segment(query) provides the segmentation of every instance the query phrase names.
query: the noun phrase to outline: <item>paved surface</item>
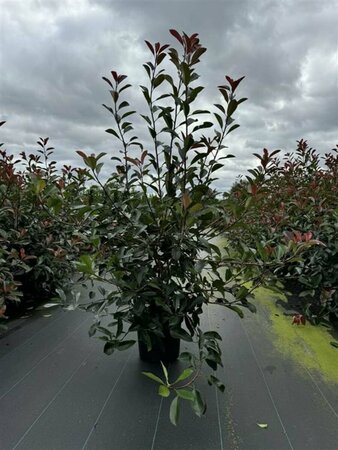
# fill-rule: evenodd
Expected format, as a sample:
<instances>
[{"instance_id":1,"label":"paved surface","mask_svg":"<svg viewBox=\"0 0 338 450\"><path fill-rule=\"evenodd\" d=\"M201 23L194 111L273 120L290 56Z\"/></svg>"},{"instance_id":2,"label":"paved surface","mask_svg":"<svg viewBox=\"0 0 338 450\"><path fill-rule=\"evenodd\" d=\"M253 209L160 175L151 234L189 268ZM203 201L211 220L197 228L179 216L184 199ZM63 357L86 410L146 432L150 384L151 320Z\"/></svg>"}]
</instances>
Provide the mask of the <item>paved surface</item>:
<instances>
[{"instance_id":1,"label":"paved surface","mask_svg":"<svg viewBox=\"0 0 338 450\"><path fill-rule=\"evenodd\" d=\"M332 385L310 373L301 374L293 361L281 357L252 316L242 320L229 311L216 306L209 309L203 318L205 329L217 328L223 339L224 370L218 375L225 382L226 390L224 395L209 387L201 379L200 388L206 397L208 405L207 417L199 419L188 410L182 414L177 429L171 425L168 418L169 402L160 398L156 392L156 385L141 375L141 370L149 370L149 366L139 361L136 347L109 357L102 353L102 343L87 336L92 316L80 311L64 311L60 309L35 313L33 317L12 322L9 332L0 339L0 449L43 450L221 450L225 449L238 450L338 450L337 385ZM266 423L269 427L263 430L256 423ZM174 372L180 369L177 362L172 368Z\"/></svg>"}]
</instances>

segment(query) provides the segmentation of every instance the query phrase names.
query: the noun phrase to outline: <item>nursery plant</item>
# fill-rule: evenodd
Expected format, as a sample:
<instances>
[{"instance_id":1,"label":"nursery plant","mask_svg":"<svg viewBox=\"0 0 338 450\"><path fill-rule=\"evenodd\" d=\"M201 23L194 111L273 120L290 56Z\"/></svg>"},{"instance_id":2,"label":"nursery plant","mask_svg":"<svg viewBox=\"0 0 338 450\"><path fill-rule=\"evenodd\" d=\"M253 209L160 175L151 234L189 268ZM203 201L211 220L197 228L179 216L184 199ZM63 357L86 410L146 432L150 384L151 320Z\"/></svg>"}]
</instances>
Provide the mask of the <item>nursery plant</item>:
<instances>
[{"instance_id":1,"label":"nursery plant","mask_svg":"<svg viewBox=\"0 0 338 450\"><path fill-rule=\"evenodd\" d=\"M74 169L64 166L60 175L56 170L55 161L50 160L54 149L48 145L48 138L38 140L38 152L27 154L23 152L16 157L5 150L0 150L0 294L2 316L12 316L22 313L27 306L34 306L56 294L57 289L71 283L74 270L73 259L78 256L83 241L82 232L82 223L89 224L86 218L78 216L74 207L83 197L85 177L82 169Z\"/></svg>"},{"instance_id":2,"label":"nursery plant","mask_svg":"<svg viewBox=\"0 0 338 450\"><path fill-rule=\"evenodd\" d=\"M279 277L284 283L286 288L296 293L302 304L301 311L313 324L329 318L336 323L338 319L338 265L337 261L338 249L337 239L338 213L337 179L338 175L338 161L337 148L322 156L304 140L299 140L295 152L287 153L281 158L279 150L271 153L266 150L260 155L256 155L259 159L259 166L252 172L267 170L264 186L256 192L255 201L247 215L246 227L242 227L237 236L238 242L253 243L258 236L265 240L271 252L276 252L275 244L283 240L294 240L299 242L314 239L320 241L321 245L314 246L306 253L301 261L294 261L279 269ZM243 179L233 187L230 197L240 201L248 188L248 179ZM236 236L233 232L231 237L234 245Z\"/></svg>"},{"instance_id":3,"label":"nursery plant","mask_svg":"<svg viewBox=\"0 0 338 450\"><path fill-rule=\"evenodd\" d=\"M277 258L256 251L254 247L245 245L237 249L231 249L220 237L241 223L254 195L252 191L246 193L246 202L224 206L212 186L230 155L224 143L227 135L239 127L234 118L237 109L247 98L238 97L238 88L244 77L234 79L228 76L218 88L219 103L213 104L213 112L195 106L204 88L200 84L196 68L206 50L201 44L197 34L190 35L170 29L178 47L145 41L152 58L143 65L149 84L140 86L148 112L137 115L128 102L129 83L126 76L112 70L110 77L102 77L108 85L112 103L104 106L111 115L114 125L106 130L114 139L114 154L110 155L116 166L108 180L102 181L100 175L106 154L88 154L78 151L89 171L93 182L101 187L104 198L101 204L93 205L92 214L101 220L93 220L92 244L96 252L80 257L77 268L86 278L111 284L111 288L101 285L98 296L90 292L91 301L84 308L96 315L89 334L104 341L104 352L109 355L117 351L128 349L138 341L141 358L147 361L161 361L163 372L162 378L149 370L144 374L159 384L158 391L163 398L171 396L170 419L173 424L177 424L180 403L187 400L198 417L205 413L206 405L196 384L204 362L211 370L207 380L223 392L224 386L214 373L222 364L219 334L213 330L201 330L200 318L206 306L212 304L217 308L228 308L243 317L243 309L255 311L252 301L254 288L272 277L275 269L299 256L300 250L312 244L289 241L283 248L283 255ZM188 365L175 381L170 381L166 365L178 357ZM134 129L140 116L149 135L144 142L140 141ZM179 340L196 344L197 351L179 353ZM251 178L251 184L264 182L264 173ZM237 216L234 224L228 208Z\"/></svg>"}]
</instances>

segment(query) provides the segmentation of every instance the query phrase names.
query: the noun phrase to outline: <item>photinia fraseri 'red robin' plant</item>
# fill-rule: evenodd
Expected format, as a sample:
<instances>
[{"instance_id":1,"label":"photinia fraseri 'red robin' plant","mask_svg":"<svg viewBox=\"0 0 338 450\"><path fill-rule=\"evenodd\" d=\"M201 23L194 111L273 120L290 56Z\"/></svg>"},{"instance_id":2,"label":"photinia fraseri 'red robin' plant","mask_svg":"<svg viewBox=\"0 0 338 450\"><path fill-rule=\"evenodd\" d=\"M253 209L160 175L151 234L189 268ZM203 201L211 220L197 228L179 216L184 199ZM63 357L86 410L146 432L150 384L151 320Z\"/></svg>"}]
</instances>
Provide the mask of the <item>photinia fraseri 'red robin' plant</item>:
<instances>
[{"instance_id":1,"label":"photinia fraseri 'red robin' plant","mask_svg":"<svg viewBox=\"0 0 338 450\"><path fill-rule=\"evenodd\" d=\"M36 305L41 301L55 295L57 289L66 287L70 283L74 268L72 261L81 251L83 238L82 223L88 224L88 218L78 217L74 207L75 203L81 202L80 197L84 197L85 175L82 170L65 166L60 174L56 170L56 162L50 159L54 149L50 147L48 138L39 138L37 151L29 154L23 152L17 157L0 148L0 307L3 312L2 317L6 316L10 317L22 313L26 307Z\"/></svg>"},{"instance_id":2,"label":"photinia fraseri 'red robin' plant","mask_svg":"<svg viewBox=\"0 0 338 450\"><path fill-rule=\"evenodd\" d=\"M213 374L222 364L220 344L221 336L215 331L202 331L199 318L208 304L225 307L243 316L243 308L256 311L251 301L254 289L278 267L298 254L304 243L289 241L278 259L245 246L234 251L218 238L242 222L255 191L247 192L247 200L236 208L236 224L232 223L230 213L219 200L213 188L216 175L232 155L228 154L224 143L226 136L239 127L234 118L237 109L247 98L237 98L240 83L244 77L237 79L226 76L225 83L218 87L220 102L213 105L214 111L196 108L195 103L204 88L198 82L197 65L207 49L201 45L197 34L190 35L169 30L179 47L145 41L153 59L143 65L149 80L147 86L140 86L149 112L140 116L150 136L142 143L135 133L135 126L131 119L136 114L126 98L130 86L126 76L112 70L111 77L102 77L109 87L112 105L103 105L113 117L114 127L105 130L115 139L115 153L111 158L116 164L116 168L106 182L101 181L104 153L97 155L78 151L89 170L93 182L102 189L104 200L96 209L95 215L101 219L93 227L96 255L82 255L77 267L87 278L112 284L113 288L100 287L100 298L94 298L94 291L90 295L92 301L84 307L96 315L89 334L104 341L104 352L108 354L127 349L136 343L132 331L138 334L141 357L151 358L156 354L161 362L173 361L177 356L172 348L178 340L196 343L198 354L188 351L181 353L180 359L188 365L175 381L171 381L166 366L162 362L163 378L146 371L146 376L159 383L159 394L164 397L174 396L170 409L170 420L175 425L178 420L180 403L187 400L198 417L205 413L206 405L194 382L200 377L206 376L208 383L223 391L225 385ZM265 176L261 174L252 181L262 182ZM206 374L205 365L213 372Z\"/></svg>"},{"instance_id":3,"label":"photinia fraseri 'red robin' plant","mask_svg":"<svg viewBox=\"0 0 338 450\"><path fill-rule=\"evenodd\" d=\"M247 215L247 225L238 230L238 242L254 243L258 238L275 253L275 244L281 240L310 243L311 247L301 261L294 261L279 269L279 276L288 289L292 288L297 291L303 304L301 312L314 324L329 318L332 323L337 323L338 313L338 270L337 259L338 249L337 245L338 201L337 193L338 159L337 148L322 156L304 140L299 140L296 151L280 157L279 150L270 153L266 148L261 155L256 155L259 159L259 166L251 171L251 175L266 171L264 185L256 189L255 201ZM240 199L251 186L248 179L236 184L232 190L232 198Z\"/></svg>"}]
</instances>

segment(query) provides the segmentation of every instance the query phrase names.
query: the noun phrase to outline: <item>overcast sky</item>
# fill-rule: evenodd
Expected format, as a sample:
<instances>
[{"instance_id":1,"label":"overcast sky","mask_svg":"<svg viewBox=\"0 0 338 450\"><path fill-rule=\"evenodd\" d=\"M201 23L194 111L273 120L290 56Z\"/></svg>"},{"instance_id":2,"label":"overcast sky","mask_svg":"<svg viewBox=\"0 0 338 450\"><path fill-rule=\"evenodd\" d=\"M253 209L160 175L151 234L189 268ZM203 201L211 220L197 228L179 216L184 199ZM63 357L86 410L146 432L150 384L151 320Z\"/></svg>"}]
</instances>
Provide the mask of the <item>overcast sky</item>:
<instances>
[{"instance_id":1,"label":"overcast sky","mask_svg":"<svg viewBox=\"0 0 338 450\"><path fill-rule=\"evenodd\" d=\"M63 163L81 164L76 149L92 152L106 151L112 157L116 149L116 142L104 130L113 125L112 116L100 105L111 102L108 87L101 79L113 70L129 75L129 81L133 86L128 99L140 113L146 113L146 106L139 92L138 85L146 82L142 64L149 59L149 51L143 41L175 44L175 39L167 32L171 27L190 34L199 32L201 43L208 48L198 71L201 76L200 83L206 87L201 101L206 108L220 100L216 86L224 82L224 74L237 78L246 75L238 94L249 98L238 111L237 118L240 126L225 143L236 158L228 161L216 186L222 190L231 186L237 174L243 173L256 162L251 153L259 152L265 147L272 150L278 148L288 151L295 149L296 141L303 138L323 153L332 149L338 142L338 0L164 0L149 1L83 0L0 0L0 120L8 121L0 130L0 142L5 142L9 151L35 150L38 137L49 137L56 150L54 158ZM146 136L145 130L140 130L140 136Z\"/></svg>"}]
</instances>

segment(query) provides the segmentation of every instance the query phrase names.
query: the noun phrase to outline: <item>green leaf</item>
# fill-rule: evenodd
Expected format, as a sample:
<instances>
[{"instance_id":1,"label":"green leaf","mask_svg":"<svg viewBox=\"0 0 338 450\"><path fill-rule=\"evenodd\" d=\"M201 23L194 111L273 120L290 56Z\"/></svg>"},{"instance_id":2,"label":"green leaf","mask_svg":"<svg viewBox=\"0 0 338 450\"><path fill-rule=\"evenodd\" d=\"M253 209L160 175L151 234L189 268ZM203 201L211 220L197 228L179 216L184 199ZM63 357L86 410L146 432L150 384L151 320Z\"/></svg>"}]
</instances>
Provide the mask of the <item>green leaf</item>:
<instances>
[{"instance_id":1,"label":"green leaf","mask_svg":"<svg viewBox=\"0 0 338 450\"><path fill-rule=\"evenodd\" d=\"M178 389L174 391L177 393L178 397L185 399L185 400L194 401L195 398L194 395L191 390L182 389Z\"/></svg>"},{"instance_id":2,"label":"green leaf","mask_svg":"<svg viewBox=\"0 0 338 450\"><path fill-rule=\"evenodd\" d=\"M176 426L178 421L179 415L179 398L180 397L176 396L171 403L170 407L170 411L169 415L171 423Z\"/></svg>"},{"instance_id":3,"label":"green leaf","mask_svg":"<svg viewBox=\"0 0 338 450\"><path fill-rule=\"evenodd\" d=\"M61 199L62 198L56 197L51 197L53 198L49 198L47 204L51 209L53 209L54 214L56 214L57 215L61 210L63 203Z\"/></svg>"},{"instance_id":4,"label":"green leaf","mask_svg":"<svg viewBox=\"0 0 338 450\"><path fill-rule=\"evenodd\" d=\"M121 109L125 107L130 106L128 102L127 101L123 101L118 107L118 109Z\"/></svg>"},{"instance_id":5,"label":"green leaf","mask_svg":"<svg viewBox=\"0 0 338 450\"><path fill-rule=\"evenodd\" d=\"M255 313L257 312L257 309L255 305L251 303L247 302L244 305L245 307L249 309L250 312Z\"/></svg>"},{"instance_id":6,"label":"green leaf","mask_svg":"<svg viewBox=\"0 0 338 450\"><path fill-rule=\"evenodd\" d=\"M198 86L190 91L188 99L189 103L193 102L196 98L199 93L205 88L201 86Z\"/></svg>"},{"instance_id":7,"label":"green leaf","mask_svg":"<svg viewBox=\"0 0 338 450\"><path fill-rule=\"evenodd\" d=\"M163 74L158 75L156 78L153 79L153 84L154 88L158 87L166 78L167 77Z\"/></svg>"},{"instance_id":8,"label":"green leaf","mask_svg":"<svg viewBox=\"0 0 338 450\"><path fill-rule=\"evenodd\" d=\"M336 348L338 348L338 342L331 341L330 344L332 346Z\"/></svg>"},{"instance_id":9,"label":"green leaf","mask_svg":"<svg viewBox=\"0 0 338 450\"><path fill-rule=\"evenodd\" d=\"M182 352L179 356L179 360L186 362L190 364L191 364L191 363L193 359L193 355L191 353L187 352Z\"/></svg>"},{"instance_id":10,"label":"green leaf","mask_svg":"<svg viewBox=\"0 0 338 450\"><path fill-rule=\"evenodd\" d=\"M226 305L226 307L237 313L242 320L244 316L244 314L240 307L239 306L231 305Z\"/></svg>"},{"instance_id":11,"label":"green leaf","mask_svg":"<svg viewBox=\"0 0 338 450\"><path fill-rule=\"evenodd\" d=\"M186 379L191 376L192 373L194 372L192 368L187 368L183 370L183 371L179 376L174 383L176 384L177 382L182 381Z\"/></svg>"},{"instance_id":12,"label":"green leaf","mask_svg":"<svg viewBox=\"0 0 338 450\"><path fill-rule=\"evenodd\" d=\"M233 99L229 102L227 110L227 116L229 117L234 113L237 108L238 104L236 100L234 99Z\"/></svg>"},{"instance_id":13,"label":"green leaf","mask_svg":"<svg viewBox=\"0 0 338 450\"><path fill-rule=\"evenodd\" d=\"M159 395L163 397L169 397L170 395L170 389L165 385L161 384L159 387L158 392Z\"/></svg>"},{"instance_id":14,"label":"green leaf","mask_svg":"<svg viewBox=\"0 0 338 450\"><path fill-rule=\"evenodd\" d=\"M221 116L217 113L214 113L215 116L221 128L223 128L223 120Z\"/></svg>"},{"instance_id":15,"label":"green leaf","mask_svg":"<svg viewBox=\"0 0 338 450\"><path fill-rule=\"evenodd\" d=\"M116 349L117 347L117 350L121 351L129 349L130 347L134 345L136 341L134 340L129 340L127 341L122 341L118 343L117 344Z\"/></svg>"},{"instance_id":16,"label":"green leaf","mask_svg":"<svg viewBox=\"0 0 338 450\"><path fill-rule=\"evenodd\" d=\"M162 362L161 360L161 362L162 370L165 377L166 383L169 384L168 372L166 367Z\"/></svg>"},{"instance_id":17,"label":"green leaf","mask_svg":"<svg viewBox=\"0 0 338 450\"><path fill-rule=\"evenodd\" d=\"M257 426L263 429L264 429L268 428L268 424L264 423L257 423Z\"/></svg>"},{"instance_id":18,"label":"green leaf","mask_svg":"<svg viewBox=\"0 0 338 450\"><path fill-rule=\"evenodd\" d=\"M140 86L140 87L148 105L152 104L151 103L151 99L148 88L144 86Z\"/></svg>"},{"instance_id":19,"label":"green leaf","mask_svg":"<svg viewBox=\"0 0 338 450\"><path fill-rule=\"evenodd\" d=\"M116 346L115 342L106 342L104 346L104 353L108 355L110 355L114 353Z\"/></svg>"},{"instance_id":20,"label":"green leaf","mask_svg":"<svg viewBox=\"0 0 338 450\"><path fill-rule=\"evenodd\" d=\"M34 193L37 195L39 195L46 186L46 181L42 179L38 178L36 178L33 185L34 189Z\"/></svg>"},{"instance_id":21,"label":"green leaf","mask_svg":"<svg viewBox=\"0 0 338 450\"><path fill-rule=\"evenodd\" d=\"M241 126L238 124L236 124L231 127L230 128L227 132L226 135L227 135L239 127Z\"/></svg>"},{"instance_id":22,"label":"green leaf","mask_svg":"<svg viewBox=\"0 0 338 450\"><path fill-rule=\"evenodd\" d=\"M211 173L212 173L218 170L224 166L224 165L220 163L217 163L212 166Z\"/></svg>"},{"instance_id":23,"label":"green leaf","mask_svg":"<svg viewBox=\"0 0 338 450\"><path fill-rule=\"evenodd\" d=\"M204 338L211 339L209 338L220 340L222 340L221 336L215 331L209 331L204 333L203 334Z\"/></svg>"},{"instance_id":24,"label":"green leaf","mask_svg":"<svg viewBox=\"0 0 338 450\"><path fill-rule=\"evenodd\" d=\"M200 129L203 129L212 127L214 124L211 122L205 122L200 125L195 126L192 131L194 132Z\"/></svg>"},{"instance_id":25,"label":"green leaf","mask_svg":"<svg viewBox=\"0 0 338 450\"><path fill-rule=\"evenodd\" d=\"M190 69L187 63L183 62L181 64L182 79L184 84L187 85L189 84L190 80L190 78L191 74Z\"/></svg>"},{"instance_id":26,"label":"green leaf","mask_svg":"<svg viewBox=\"0 0 338 450\"><path fill-rule=\"evenodd\" d=\"M178 247L173 247L172 250L172 255L173 259L178 260L180 259L181 255L181 251L180 247L176 246Z\"/></svg>"},{"instance_id":27,"label":"green leaf","mask_svg":"<svg viewBox=\"0 0 338 450\"><path fill-rule=\"evenodd\" d=\"M92 274L94 271L94 261L91 255L81 255L78 262L76 263L78 271L83 273Z\"/></svg>"},{"instance_id":28,"label":"green leaf","mask_svg":"<svg viewBox=\"0 0 338 450\"><path fill-rule=\"evenodd\" d=\"M204 415L206 411L206 405L201 396L200 392L197 390L193 389L192 392L194 399L192 405L192 407L195 413L198 417L202 417L202 415Z\"/></svg>"},{"instance_id":29,"label":"green leaf","mask_svg":"<svg viewBox=\"0 0 338 450\"><path fill-rule=\"evenodd\" d=\"M214 370L216 371L217 369L217 362L214 361L214 360L207 358L206 357L205 361L209 367L210 367Z\"/></svg>"},{"instance_id":30,"label":"green leaf","mask_svg":"<svg viewBox=\"0 0 338 450\"><path fill-rule=\"evenodd\" d=\"M149 117L145 115L141 115L143 114L139 115L150 125L151 125L151 121Z\"/></svg>"},{"instance_id":31,"label":"green leaf","mask_svg":"<svg viewBox=\"0 0 338 450\"><path fill-rule=\"evenodd\" d=\"M90 337L94 336L96 332L97 328L97 324L95 323L90 326L92 327L90 327L88 332Z\"/></svg>"},{"instance_id":32,"label":"green leaf","mask_svg":"<svg viewBox=\"0 0 338 450\"><path fill-rule=\"evenodd\" d=\"M154 381L155 381L161 384L164 384L163 380L151 372L142 371L142 374Z\"/></svg>"},{"instance_id":33,"label":"green leaf","mask_svg":"<svg viewBox=\"0 0 338 450\"><path fill-rule=\"evenodd\" d=\"M119 139L120 139L120 137L116 131L110 128L111 129L106 129L105 132L106 132L113 135Z\"/></svg>"},{"instance_id":34,"label":"green leaf","mask_svg":"<svg viewBox=\"0 0 338 450\"><path fill-rule=\"evenodd\" d=\"M213 375L210 375L208 379L208 383L211 385L212 384L216 386L221 392L224 392L225 388L225 386L218 378Z\"/></svg>"},{"instance_id":35,"label":"green leaf","mask_svg":"<svg viewBox=\"0 0 338 450\"><path fill-rule=\"evenodd\" d=\"M191 337L185 330L181 329L172 329L170 332L171 336L175 338L184 340L190 342L192 341L192 339Z\"/></svg>"}]
</instances>

